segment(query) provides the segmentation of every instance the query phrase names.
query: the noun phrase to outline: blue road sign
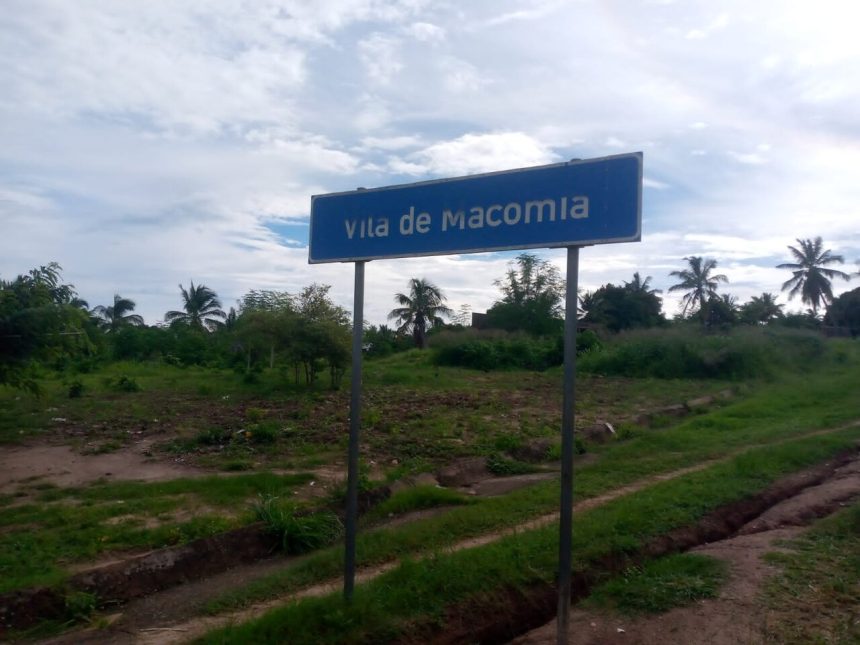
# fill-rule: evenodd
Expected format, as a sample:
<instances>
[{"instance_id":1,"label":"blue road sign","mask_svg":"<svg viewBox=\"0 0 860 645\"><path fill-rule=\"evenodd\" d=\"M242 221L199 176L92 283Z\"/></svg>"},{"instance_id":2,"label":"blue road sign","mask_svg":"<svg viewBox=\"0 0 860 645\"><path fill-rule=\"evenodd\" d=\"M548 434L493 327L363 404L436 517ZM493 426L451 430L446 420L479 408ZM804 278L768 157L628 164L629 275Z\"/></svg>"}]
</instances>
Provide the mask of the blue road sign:
<instances>
[{"instance_id":1,"label":"blue road sign","mask_svg":"<svg viewBox=\"0 0 860 645\"><path fill-rule=\"evenodd\" d=\"M641 240L642 152L616 156L380 188L312 196L309 254L309 263L357 261L414 256L467 253L519 249L576 246Z\"/></svg>"}]
</instances>

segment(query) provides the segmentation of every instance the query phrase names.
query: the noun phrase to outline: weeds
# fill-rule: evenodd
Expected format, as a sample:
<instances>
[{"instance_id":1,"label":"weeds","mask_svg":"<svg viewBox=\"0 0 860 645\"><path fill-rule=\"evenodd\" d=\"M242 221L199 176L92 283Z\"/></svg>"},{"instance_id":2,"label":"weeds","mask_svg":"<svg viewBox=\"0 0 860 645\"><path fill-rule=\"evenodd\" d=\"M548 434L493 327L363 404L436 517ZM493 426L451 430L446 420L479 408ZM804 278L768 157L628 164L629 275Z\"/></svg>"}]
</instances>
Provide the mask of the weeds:
<instances>
[{"instance_id":1,"label":"weeds","mask_svg":"<svg viewBox=\"0 0 860 645\"><path fill-rule=\"evenodd\" d=\"M608 375L667 378L701 378L740 379L772 376L780 369L805 369L821 360L826 355L824 339L819 334L795 330L741 329L722 335L706 334L697 329L676 328L668 330L649 330L620 334L615 341L598 352L589 352L581 358L579 366L582 371Z\"/></svg>"},{"instance_id":2,"label":"weeds","mask_svg":"<svg viewBox=\"0 0 860 645\"><path fill-rule=\"evenodd\" d=\"M766 583L764 597L771 611L766 627L766 642L795 645L810 643L860 643L860 623L856 619L860 596L860 504L856 504L818 523L804 535L788 544L788 550L767 555L768 560L781 568L781 572Z\"/></svg>"},{"instance_id":3,"label":"weeds","mask_svg":"<svg viewBox=\"0 0 860 645\"><path fill-rule=\"evenodd\" d=\"M266 525L268 531L278 536L283 552L290 554L301 554L327 546L340 538L343 532L342 521L331 511L320 511L307 514L300 514L295 504L269 495L264 495L259 497L254 506L255 517Z\"/></svg>"},{"instance_id":4,"label":"weeds","mask_svg":"<svg viewBox=\"0 0 860 645\"><path fill-rule=\"evenodd\" d=\"M642 565L629 568L623 574L600 585L589 596L585 604L597 607L615 609L627 615L646 613L662 613L672 608L688 605L698 600L715 597L727 576L726 562L710 557L696 554L675 554Z\"/></svg>"},{"instance_id":5,"label":"weeds","mask_svg":"<svg viewBox=\"0 0 860 645\"><path fill-rule=\"evenodd\" d=\"M487 469L493 474L497 476L507 476L532 473L536 472L540 469L533 465L528 463L506 457L498 453L493 453L487 457L486 461Z\"/></svg>"},{"instance_id":6,"label":"weeds","mask_svg":"<svg viewBox=\"0 0 860 645\"><path fill-rule=\"evenodd\" d=\"M75 380L69 384L68 391L68 398L74 399L75 398L82 398L84 391L84 387L83 383L79 380Z\"/></svg>"},{"instance_id":7,"label":"weeds","mask_svg":"<svg viewBox=\"0 0 860 645\"><path fill-rule=\"evenodd\" d=\"M439 617L453 606L494 597L505 598L504 589L550 584L556 573L558 548L557 526L512 534L484 547L439 554L418 561L406 560L392 570L356 588L352 603L346 604L340 594L304 599L281 607L256 620L210 633L200 642L217 643L275 642L310 643L377 642L394 640L407 629L413 638L423 628L438 628ZM785 474L823 460L853 444L857 433L847 431L827 437L815 437L751 451L726 463L670 481L658 483L644 490L582 513L573 535L574 571L583 572L608 559L621 560L632 555L652 538L682 526L687 526L718 507L750 496ZM302 567L291 569L293 580L303 575ZM689 588L701 585L678 586L689 596ZM667 595L677 600L677 593ZM303 564L312 566L310 559Z\"/></svg>"},{"instance_id":8,"label":"weeds","mask_svg":"<svg viewBox=\"0 0 860 645\"><path fill-rule=\"evenodd\" d=\"M119 392L132 393L140 391L141 388L136 380L126 375L120 375L120 376L109 381L109 387L115 391Z\"/></svg>"},{"instance_id":9,"label":"weeds","mask_svg":"<svg viewBox=\"0 0 860 645\"><path fill-rule=\"evenodd\" d=\"M372 523L392 516L396 516L415 511L446 506L455 506L469 504L477 501L472 498L468 498L456 491L435 486L416 486L399 491L373 508L364 518L365 522Z\"/></svg>"}]
</instances>

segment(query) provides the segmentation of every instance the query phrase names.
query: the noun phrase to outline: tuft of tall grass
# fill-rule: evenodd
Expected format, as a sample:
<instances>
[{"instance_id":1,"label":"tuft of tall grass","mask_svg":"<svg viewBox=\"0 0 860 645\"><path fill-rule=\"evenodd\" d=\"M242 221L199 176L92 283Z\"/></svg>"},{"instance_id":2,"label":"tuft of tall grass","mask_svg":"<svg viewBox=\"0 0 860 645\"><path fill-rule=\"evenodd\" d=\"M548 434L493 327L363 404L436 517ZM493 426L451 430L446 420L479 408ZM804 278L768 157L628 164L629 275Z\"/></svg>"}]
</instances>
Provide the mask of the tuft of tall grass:
<instances>
[{"instance_id":1,"label":"tuft of tall grass","mask_svg":"<svg viewBox=\"0 0 860 645\"><path fill-rule=\"evenodd\" d=\"M259 497L254 507L257 518L265 524L268 530L278 536L284 552L291 554L300 554L319 549L338 540L343 535L343 525L339 518L332 511L321 511L303 514L299 513L295 505L287 501L282 501L277 497L265 495Z\"/></svg>"}]
</instances>

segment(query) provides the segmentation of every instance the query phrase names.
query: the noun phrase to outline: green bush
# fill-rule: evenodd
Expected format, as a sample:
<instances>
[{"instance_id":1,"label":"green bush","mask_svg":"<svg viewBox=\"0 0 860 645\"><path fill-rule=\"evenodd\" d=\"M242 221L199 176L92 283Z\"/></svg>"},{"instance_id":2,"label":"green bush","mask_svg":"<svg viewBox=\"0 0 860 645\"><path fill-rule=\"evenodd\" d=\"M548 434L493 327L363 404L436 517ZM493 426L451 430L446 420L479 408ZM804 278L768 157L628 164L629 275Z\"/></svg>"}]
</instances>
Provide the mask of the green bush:
<instances>
[{"instance_id":1,"label":"green bush","mask_svg":"<svg viewBox=\"0 0 860 645\"><path fill-rule=\"evenodd\" d=\"M111 389L118 392L122 392L131 393L140 391L140 387L136 380L126 375L121 375L116 378L110 380L109 384Z\"/></svg>"},{"instance_id":2,"label":"green bush","mask_svg":"<svg viewBox=\"0 0 860 645\"><path fill-rule=\"evenodd\" d=\"M497 476L506 476L533 473L539 470L533 465L517 460L506 457L498 453L494 453L487 457L486 461L487 469L493 474Z\"/></svg>"},{"instance_id":3,"label":"green bush","mask_svg":"<svg viewBox=\"0 0 860 645\"><path fill-rule=\"evenodd\" d=\"M432 338L433 360L436 365L461 367L486 371L501 370L524 369L541 371L562 364L564 356L564 338L560 335L539 338L519 333L510 333L499 330L485 330L468 329L457 331L447 331L437 334ZM577 334L577 355L598 350L601 344L595 333L589 330Z\"/></svg>"},{"instance_id":4,"label":"green bush","mask_svg":"<svg viewBox=\"0 0 860 645\"><path fill-rule=\"evenodd\" d=\"M69 384L68 393L68 398L79 398L83 395L84 389L83 383L79 380L75 380Z\"/></svg>"},{"instance_id":5,"label":"green bush","mask_svg":"<svg viewBox=\"0 0 860 645\"><path fill-rule=\"evenodd\" d=\"M88 621L98 606L98 598L96 594L82 591L70 591L65 598L65 605L66 615L69 621L74 622Z\"/></svg>"},{"instance_id":6,"label":"green bush","mask_svg":"<svg viewBox=\"0 0 860 645\"><path fill-rule=\"evenodd\" d=\"M462 332L441 335L433 341L434 361L437 365L455 366L486 371L512 369L543 370L559 363L561 359L557 341L553 339L536 339L525 336L509 335L500 335L499 333L481 334Z\"/></svg>"},{"instance_id":7,"label":"green bush","mask_svg":"<svg viewBox=\"0 0 860 645\"><path fill-rule=\"evenodd\" d=\"M209 446L214 446L229 443L230 439L230 434L229 432L219 428L210 428L200 431L194 438L194 443L198 445Z\"/></svg>"},{"instance_id":8,"label":"green bush","mask_svg":"<svg viewBox=\"0 0 860 645\"><path fill-rule=\"evenodd\" d=\"M257 444L272 444L276 442L280 433L280 427L276 421L266 421L259 423L250 425L247 430L247 435L251 442Z\"/></svg>"},{"instance_id":9,"label":"green bush","mask_svg":"<svg viewBox=\"0 0 860 645\"><path fill-rule=\"evenodd\" d=\"M581 371L607 375L620 375L633 377L738 379L770 376L782 369L804 369L825 355L825 340L815 333L784 329L740 329L724 334L710 334L700 328L680 328L631 332L619 335L599 352L586 352L578 364Z\"/></svg>"}]
</instances>

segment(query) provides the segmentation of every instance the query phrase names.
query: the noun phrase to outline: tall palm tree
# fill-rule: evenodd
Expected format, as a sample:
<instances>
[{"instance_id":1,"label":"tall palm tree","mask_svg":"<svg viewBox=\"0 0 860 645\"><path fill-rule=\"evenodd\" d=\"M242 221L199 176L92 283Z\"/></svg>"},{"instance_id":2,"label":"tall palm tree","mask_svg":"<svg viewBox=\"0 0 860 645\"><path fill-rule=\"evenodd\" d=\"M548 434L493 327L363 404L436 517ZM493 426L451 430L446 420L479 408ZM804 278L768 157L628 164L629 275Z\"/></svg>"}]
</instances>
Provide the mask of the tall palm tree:
<instances>
[{"instance_id":1,"label":"tall palm tree","mask_svg":"<svg viewBox=\"0 0 860 645\"><path fill-rule=\"evenodd\" d=\"M821 305L831 302L833 298L831 280L837 277L849 280L851 276L841 271L825 268L829 264L837 263L842 264L844 260L843 256L833 254L829 249L823 250L823 239L819 236L813 240L796 238L800 248L787 246L796 262L779 264L776 268L792 270L794 275L781 286L783 291L789 289L789 300L799 293L803 303L810 305L816 316Z\"/></svg>"},{"instance_id":2,"label":"tall palm tree","mask_svg":"<svg viewBox=\"0 0 860 645\"><path fill-rule=\"evenodd\" d=\"M168 311L165 315L165 321L171 323L183 323L195 328L213 330L222 324L227 315L221 308L221 304L215 292L201 284L195 286L192 279L188 291L180 284L180 288L183 300L183 311Z\"/></svg>"},{"instance_id":3,"label":"tall palm tree","mask_svg":"<svg viewBox=\"0 0 860 645\"><path fill-rule=\"evenodd\" d=\"M412 278L409 283L409 294L395 293L395 301L402 306L394 309L388 315L388 319L395 319L399 326L398 331L407 332L411 330L416 346L422 349L426 346L426 332L428 328L443 322L441 315L451 315L452 311L443 304L446 299L439 288L425 279L418 279Z\"/></svg>"},{"instance_id":4,"label":"tall palm tree","mask_svg":"<svg viewBox=\"0 0 860 645\"><path fill-rule=\"evenodd\" d=\"M650 283L653 277L647 276L643 282L638 271L634 273L633 278L630 282L625 281L623 286L630 291L638 293L642 293L652 295L662 293L661 290L656 289L652 289Z\"/></svg>"},{"instance_id":5,"label":"tall palm tree","mask_svg":"<svg viewBox=\"0 0 860 645\"><path fill-rule=\"evenodd\" d=\"M717 268L717 260L709 259L698 256L690 256L684 258L688 263L689 268L678 271L673 271L668 275L680 278L681 282L670 287L668 292L685 291L681 301L683 306L682 315L686 316L688 312L705 311L709 297L717 297L717 290L719 282L728 283L728 278L722 274L711 274Z\"/></svg>"},{"instance_id":6,"label":"tall palm tree","mask_svg":"<svg viewBox=\"0 0 860 645\"><path fill-rule=\"evenodd\" d=\"M108 331L115 331L124 325L142 326L144 322L143 318L139 315L131 313L136 308L136 303L129 299L123 298L118 294L114 294L113 306L96 306L91 312L100 325Z\"/></svg>"}]
</instances>

